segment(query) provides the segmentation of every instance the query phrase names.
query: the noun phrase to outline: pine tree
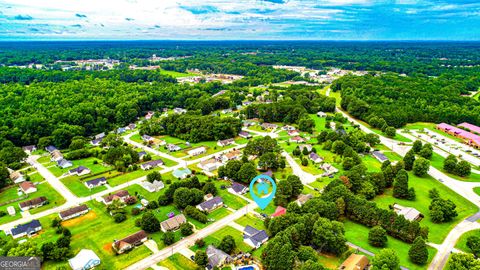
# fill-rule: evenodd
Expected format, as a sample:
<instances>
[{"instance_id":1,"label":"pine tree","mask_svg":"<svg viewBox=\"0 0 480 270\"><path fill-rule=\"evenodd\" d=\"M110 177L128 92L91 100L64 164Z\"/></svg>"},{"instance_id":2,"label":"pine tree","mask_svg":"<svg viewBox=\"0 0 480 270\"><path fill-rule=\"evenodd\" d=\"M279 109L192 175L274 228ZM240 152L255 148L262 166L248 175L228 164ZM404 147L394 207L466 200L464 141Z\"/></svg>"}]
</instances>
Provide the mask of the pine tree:
<instances>
[{"instance_id":1,"label":"pine tree","mask_svg":"<svg viewBox=\"0 0 480 270\"><path fill-rule=\"evenodd\" d=\"M410 249L409 250L409 257L412 262L422 265L426 263L428 259L428 253L427 246L424 239L421 237L417 237L414 241Z\"/></svg>"},{"instance_id":2,"label":"pine tree","mask_svg":"<svg viewBox=\"0 0 480 270\"><path fill-rule=\"evenodd\" d=\"M403 159L405 167L405 170L410 171L413 169L413 165L415 160L415 153L412 148L411 150L407 152Z\"/></svg>"},{"instance_id":3,"label":"pine tree","mask_svg":"<svg viewBox=\"0 0 480 270\"><path fill-rule=\"evenodd\" d=\"M396 174L395 181L393 185L393 196L396 198L402 198L406 199L410 197L409 194L408 180L408 176L407 172L403 169Z\"/></svg>"}]
</instances>

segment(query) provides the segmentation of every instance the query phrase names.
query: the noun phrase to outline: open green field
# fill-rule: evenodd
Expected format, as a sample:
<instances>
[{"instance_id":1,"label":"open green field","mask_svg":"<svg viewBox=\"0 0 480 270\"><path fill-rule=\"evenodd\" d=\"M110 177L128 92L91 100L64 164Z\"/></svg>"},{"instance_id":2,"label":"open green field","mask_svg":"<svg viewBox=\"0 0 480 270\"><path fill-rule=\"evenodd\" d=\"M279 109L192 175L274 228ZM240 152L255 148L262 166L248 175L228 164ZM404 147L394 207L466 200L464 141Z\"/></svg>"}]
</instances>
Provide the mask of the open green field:
<instances>
[{"instance_id":1,"label":"open green field","mask_svg":"<svg viewBox=\"0 0 480 270\"><path fill-rule=\"evenodd\" d=\"M369 228L360 224L350 221L344 221L345 229L345 235L348 241L354 244L374 253L378 253L382 248L372 247L368 242L368 236ZM425 269L426 267L433 258L436 252L436 249L430 247L428 248L429 254L429 258L427 264L422 266L421 265L417 265L410 261L408 254L409 249L410 245L402 241L397 239L390 236L386 236L388 240L386 248L390 248L395 250L400 259L400 265L412 270L421 269Z\"/></svg>"},{"instance_id":2,"label":"open green field","mask_svg":"<svg viewBox=\"0 0 480 270\"><path fill-rule=\"evenodd\" d=\"M229 186L231 182L223 180L217 180L219 181L214 181L214 183L217 188L218 192L217 196L218 196L222 197L224 204L225 204L230 208L237 210L248 204L248 202L240 197L231 193L226 189L221 189L221 186Z\"/></svg>"},{"instance_id":3,"label":"open green field","mask_svg":"<svg viewBox=\"0 0 480 270\"><path fill-rule=\"evenodd\" d=\"M245 227L248 225L249 225L259 230L266 230L263 220L260 219L254 216L253 214L249 213L234 221L236 223L244 227Z\"/></svg>"},{"instance_id":4,"label":"open green field","mask_svg":"<svg viewBox=\"0 0 480 270\"><path fill-rule=\"evenodd\" d=\"M182 255L178 253L176 253L171 256L157 264L159 266L165 267L170 270L195 269L197 266L194 262Z\"/></svg>"},{"instance_id":5,"label":"open green field","mask_svg":"<svg viewBox=\"0 0 480 270\"><path fill-rule=\"evenodd\" d=\"M379 207L387 209L391 205L395 203L405 206L414 207L425 216L420 222L420 226L427 226L429 229L429 241L435 243L440 244L444 240L450 230L451 231L457 223L469 216L477 212L478 208L473 204L430 176L423 177L421 178L409 173L409 186L415 188L416 196L416 200L412 201L395 198L392 195L392 189L387 190L383 195L378 196L374 199ZM439 224L433 223L430 218L430 212L428 208L430 204L431 200L428 195L428 190L435 188L439 191L441 198L449 199L456 204L458 215L453 221Z\"/></svg>"},{"instance_id":6,"label":"open green field","mask_svg":"<svg viewBox=\"0 0 480 270\"><path fill-rule=\"evenodd\" d=\"M196 76L198 74L192 73L185 73L174 71L167 70L161 69L160 68L160 73L166 75L168 75L175 78L186 77L192 76Z\"/></svg>"},{"instance_id":7,"label":"open green field","mask_svg":"<svg viewBox=\"0 0 480 270\"><path fill-rule=\"evenodd\" d=\"M474 230L467 232L460 237L457 242L455 246L455 248L467 253L471 253L472 251L468 248L466 244L468 237L473 236L475 236L480 237L480 230L476 229L478 230Z\"/></svg>"},{"instance_id":8,"label":"open green field","mask_svg":"<svg viewBox=\"0 0 480 270\"><path fill-rule=\"evenodd\" d=\"M201 248L203 250L205 250L208 245L211 245L218 246L223 238L228 235L231 235L234 239L237 247L235 253L239 251L248 252L249 252L253 249L250 246L243 242L243 232L240 231L230 226L226 226L214 233L204 238L205 244L205 246ZM189 248L194 252L199 249L200 249L198 246L194 245L193 246Z\"/></svg>"},{"instance_id":9,"label":"open green field","mask_svg":"<svg viewBox=\"0 0 480 270\"><path fill-rule=\"evenodd\" d=\"M362 158L363 164L369 169L367 170L373 172L377 171L377 172L381 170L381 164L376 158L371 155L364 155Z\"/></svg>"},{"instance_id":10,"label":"open green field","mask_svg":"<svg viewBox=\"0 0 480 270\"><path fill-rule=\"evenodd\" d=\"M60 179L60 180L71 192L80 197L86 197L107 189L105 186L101 186L93 188L94 189L89 189L85 186L84 182L79 179L78 176L70 176Z\"/></svg>"}]
</instances>

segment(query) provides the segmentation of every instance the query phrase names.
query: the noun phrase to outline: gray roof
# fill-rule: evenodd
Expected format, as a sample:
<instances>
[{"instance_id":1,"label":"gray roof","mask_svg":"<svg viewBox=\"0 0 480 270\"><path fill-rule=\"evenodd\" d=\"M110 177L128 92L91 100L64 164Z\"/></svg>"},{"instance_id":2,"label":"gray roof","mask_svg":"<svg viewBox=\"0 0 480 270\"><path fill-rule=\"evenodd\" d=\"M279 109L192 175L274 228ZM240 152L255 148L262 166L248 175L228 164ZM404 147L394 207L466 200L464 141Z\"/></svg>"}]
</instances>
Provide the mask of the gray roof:
<instances>
[{"instance_id":1,"label":"gray roof","mask_svg":"<svg viewBox=\"0 0 480 270\"><path fill-rule=\"evenodd\" d=\"M23 233L27 233L36 231L36 228L40 227L41 229L41 225L39 221L37 220L33 220L28 223L19 225L11 230L11 234L14 235L18 235Z\"/></svg>"},{"instance_id":2,"label":"gray roof","mask_svg":"<svg viewBox=\"0 0 480 270\"><path fill-rule=\"evenodd\" d=\"M58 149L54 146L50 145L51 146L47 146L45 149L49 152L51 153L52 152L55 150L56 150Z\"/></svg>"},{"instance_id":3,"label":"gray roof","mask_svg":"<svg viewBox=\"0 0 480 270\"><path fill-rule=\"evenodd\" d=\"M107 181L105 177L100 177L102 178L97 178L92 180L86 181L86 184L89 185L97 186L101 184L101 182L105 182L106 184L106 180Z\"/></svg>"},{"instance_id":4,"label":"gray roof","mask_svg":"<svg viewBox=\"0 0 480 270\"><path fill-rule=\"evenodd\" d=\"M237 182L233 182L231 188L237 193L239 193L244 192L247 187L244 185Z\"/></svg>"},{"instance_id":5,"label":"gray roof","mask_svg":"<svg viewBox=\"0 0 480 270\"><path fill-rule=\"evenodd\" d=\"M268 236L265 230L258 230L248 225L247 225L244 230L244 239L250 239L251 241L255 246L262 243L264 241L268 239Z\"/></svg>"},{"instance_id":6,"label":"gray roof","mask_svg":"<svg viewBox=\"0 0 480 270\"><path fill-rule=\"evenodd\" d=\"M62 158L63 159L58 160L57 162L58 166L63 167L68 165L71 166L72 164L71 162L67 160Z\"/></svg>"},{"instance_id":7,"label":"gray roof","mask_svg":"<svg viewBox=\"0 0 480 270\"><path fill-rule=\"evenodd\" d=\"M203 202L198 205L203 209L213 209L217 205L224 202L222 198L217 196L209 200Z\"/></svg>"},{"instance_id":8,"label":"gray roof","mask_svg":"<svg viewBox=\"0 0 480 270\"><path fill-rule=\"evenodd\" d=\"M221 250L216 248L212 245L209 245L206 250L206 251L208 258L208 265L212 268L216 266L219 266L221 263L228 262L232 261L233 258L229 255Z\"/></svg>"},{"instance_id":9,"label":"gray roof","mask_svg":"<svg viewBox=\"0 0 480 270\"><path fill-rule=\"evenodd\" d=\"M156 160L152 160L147 162L143 164L141 164L142 169L143 168L147 166L151 166L154 167L159 165L163 165L165 163L161 160L160 159Z\"/></svg>"},{"instance_id":10,"label":"gray roof","mask_svg":"<svg viewBox=\"0 0 480 270\"><path fill-rule=\"evenodd\" d=\"M85 170L90 170L86 167L84 166L80 166L76 168L68 171L71 173L76 173L74 172L79 173L80 173L84 171Z\"/></svg>"},{"instance_id":11,"label":"gray roof","mask_svg":"<svg viewBox=\"0 0 480 270\"><path fill-rule=\"evenodd\" d=\"M388 159L382 152L378 151L373 151L372 154L373 155L379 160L382 162L387 161Z\"/></svg>"},{"instance_id":12,"label":"gray roof","mask_svg":"<svg viewBox=\"0 0 480 270\"><path fill-rule=\"evenodd\" d=\"M320 158L321 160L321 157L317 154L313 152L312 151L309 155L310 159L315 160Z\"/></svg>"}]
</instances>

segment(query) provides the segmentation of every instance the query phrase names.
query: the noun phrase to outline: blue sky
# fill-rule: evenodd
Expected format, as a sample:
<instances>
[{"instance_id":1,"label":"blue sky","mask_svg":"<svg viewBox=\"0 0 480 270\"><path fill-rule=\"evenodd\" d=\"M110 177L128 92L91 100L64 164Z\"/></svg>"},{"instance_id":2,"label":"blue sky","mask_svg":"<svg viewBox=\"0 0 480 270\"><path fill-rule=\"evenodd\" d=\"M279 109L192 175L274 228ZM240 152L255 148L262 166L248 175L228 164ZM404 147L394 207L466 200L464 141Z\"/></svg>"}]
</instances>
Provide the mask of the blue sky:
<instances>
[{"instance_id":1,"label":"blue sky","mask_svg":"<svg viewBox=\"0 0 480 270\"><path fill-rule=\"evenodd\" d=\"M469 0L447 1L397 0L376 1L372 0L187 0L18 0L0 0L0 40L43 39L179 39L199 39L203 40L254 39L267 40L271 39L356 40L480 40L480 2Z\"/></svg>"}]
</instances>

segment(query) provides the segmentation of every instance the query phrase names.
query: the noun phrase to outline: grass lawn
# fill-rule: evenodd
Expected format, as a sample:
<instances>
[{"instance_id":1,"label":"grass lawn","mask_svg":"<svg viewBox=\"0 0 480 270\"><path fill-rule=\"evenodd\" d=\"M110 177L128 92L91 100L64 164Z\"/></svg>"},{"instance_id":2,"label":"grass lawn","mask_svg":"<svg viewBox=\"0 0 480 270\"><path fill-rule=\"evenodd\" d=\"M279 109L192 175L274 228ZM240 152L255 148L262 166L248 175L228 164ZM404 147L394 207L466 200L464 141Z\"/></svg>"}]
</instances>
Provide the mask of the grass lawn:
<instances>
[{"instance_id":1,"label":"grass lawn","mask_svg":"<svg viewBox=\"0 0 480 270\"><path fill-rule=\"evenodd\" d=\"M193 269L195 269L197 266L194 262L182 255L178 253L176 253L171 256L157 264L158 265L166 268L172 270Z\"/></svg>"},{"instance_id":2,"label":"grass lawn","mask_svg":"<svg viewBox=\"0 0 480 270\"><path fill-rule=\"evenodd\" d=\"M420 222L420 226L427 226L429 229L429 241L435 243L440 244L444 239L450 230L459 222L469 216L477 212L478 208L473 204L430 176L428 176L421 178L409 173L409 186L415 188L416 196L416 200L412 201L395 198L392 195L392 189L387 190L384 194L375 198L377 205L382 208L387 208L394 203L398 203L404 206L414 207L425 216ZM433 223L430 218L430 212L428 208L430 204L431 200L428 195L428 190L435 188L439 191L441 197L443 198L452 200L456 204L458 215L453 221L439 224Z\"/></svg>"},{"instance_id":3,"label":"grass lawn","mask_svg":"<svg viewBox=\"0 0 480 270\"><path fill-rule=\"evenodd\" d=\"M382 248L372 247L368 242L368 236L369 228L360 224L350 221L344 222L345 228L345 235L348 241L365 249L374 253L378 253ZM425 269L426 267L433 258L436 252L436 249L430 247L428 248L429 254L429 258L427 264L423 266L417 265L410 261L408 254L409 249L410 245L402 241L389 236L387 236L388 240L386 248L391 248L395 250L400 259L400 265L408 268L412 270L417 269Z\"/></svg>"},{"instance_id":4,"label":"grass lawn","mask_svg":"<svg viewBox=\"0 0 480 270\"><path fill-rule=\"evenodd\" d=\"M11 203L1 206L0 207L0 211L3 211L7 213L7 207L12 206L14 206L16 212L14 216L6 215L2 217L0 217L0 224L2 224L10 222L18 219L21 218L20 210L18 207L18 203L25 200L29 200L26 198L20 201ZM17 187L16 185L12 185L12 186L0 193L0 203L4 203L8 201L16 199L22 196L23 196L23 192L20 196L17 193Z\"/></svg>"},{"instance_id":5,"label":"grass lawn","mask_svg":"<svg viewBox=\"0 0 480 270\"><path fill-rule=\"evenodd\" d=\"M168 70L160 69L160 73L166 75L168 75L175 78L186 77L192 76L196 76L198 74L190 73L181 73L183 72L172 71Z\"/></svg>"},{"instance_id":6,"label":"grass lawn","mask_svg":"<svg viewBox=\"0 0 480 270\"><path fill-rule=\"evenodd\" d=\"M326 117L320 117L315 114L309 114L310 118L314 120L315 124L315 128L314 130L315 132L319 132L326 129L325 128Z\"/></svg>"},{"instance_id":7,"label":"grass lawn","mask_svg":"<svg viewBox=\"0 0 480 270\"><path fill-rule=\"evenodd\" d=\"M431 160L430 161L431 165L437 169L441 171L448 176L457 180L471 182L480 182L480 175L475 173L471 173L469 176L465 177L461 177L447 172L443 169L443 165L445 158L434 152Z\"/></svg>"},{"instance_id":8,"label":"grass lawn","mask_svg":"<svg viewBox=\"0 0 480 270\"><path fill-rule=\"evenodd\" d=\"M234 239L237 247L235 253L239 251L248 252L249 252L253 249L250 246L243 242L243 232L240 231L230 226L227 226L222 228L213 234L210 235L204 238L205 244L205 246L200 249L205 250L207 246L211 244L215 246L218 246L223 238L228 235L231 235ZM196 251L200 248L195 245L193 245L190 249L195 252Z\"/></svg>"},{"instance_id":9,"label":"grass lawn","mask_svg":"<svg viewBox=\"0 0 480 270\"><path fill-rule=\"evenodd\" d=\"M79 176L71 176L60 179L63 184L68 187L71 192L80 197L84 197L92 195L101 191L106 190L106 187L104 186L97 187L92 189L88 189L85 185L78 177Z\"/></svg>"},{"instance_id":10,"label":"grass lawn","mask_svg":"<svg viewBox=\"0 0 480 270\"><path fill-rule=\"evenodd\" d=\"M392 151L384 151L383 154L391 161L397 161L402 160L402 157L396 153Z\"/></svg>"},{"instance_id":11,"label":"grass lawn","mask_svg":"<svg viewBox=\"0 0 480 270\"><path fill-rule=\"evenodd\" d=\"M371 155L364 155L362 158L364 165L367 167L368 171L375 172L375 171L377 172L381 170L381 163L375 158Z\"/></svg>"},{"instance_id":12,"label":"grass lawn","mask_svg":"<svg viewBox=\"0 0 480 270\"><path fill-rule=\"evenodd\" d=\"M468 248L466 244L468 237L473 236L475 236L480 237L480 230L472 230L462 235L458 240L455 246L455 248L456 248L464 252L471 253L472 251Z\"/></svg>"},{"instance_id":13,"label":"grass lawn","mask_svg":"<svg viewBox=\"0 0 480 270\"><path fill-rule=\"evenodd\" d=\"M238 224L244 227L245 227L248 225L249 225L259 230L264 230L266 229L263 221L252 214L249 213L234 221Z\"/></svg>"},{"instance_id":14,"label":"grass lawn","mask_svg":"<svg viewBox=\"0 0 480 270\"><path fill-rule=\"evenodd\" d=\"M57 178L72 169L76 168L80 166L84 166L90 169L91 170L91 174L98 174L107 171L111 169L111 167L102 165L103 161L94 157L90 157L90 158L81 159L72 161L73 165L72 167L67 168L63 169L57 166L53 166L48 168ZM96 163L98 164L94 164L94 161L98 162Z\"/></svg>"},{"instance_id":15,"label":"grass lawn","mask_svg":"<svg viewBox=\"0 0 480 270\"><path fill-rule=\"evenodd\" d=\"M214 183L217 188L218 192L217 196L218 196L222 197L224 204L225 204L230 208L237 210L248 204L248 202L240 197L231 193L226 189L223 189L219 188L223 185L226 186L230 185L230 182L221 180L217 180L219 181L214 181Z\"/></svg>"},{"instance_id":16,"label":"grass lawn","mask_svg":"<svg viewBox=\"0 0 480 270\"><path fill-rule=\"evenodd\" d=\"M100 258L103 265L113 269L121 269L133 263L150 255L151 253L149 249L143 245L135 249L128 253L120 255L115 255L111 245L114 239L121 239L141 229L134 225L135 218L128 214L127 220L119 224L115 223L112 218L106 212L103 204L95 201L86 203L92 210L85 215L68 221L62 222L62 225L69 229L72 233L72 238L71 245L73 253L76 254L83 248L92 249ZM58 215L52 215L39 219L44 229L39 235L32 239L41 243L57 240L59 236L51 226L51 221ZM51 264L52 268L47 264L46 269L54 269L55 265ZM149 235L154 237L161 232Z\"/></svg>"}]
</instances>

